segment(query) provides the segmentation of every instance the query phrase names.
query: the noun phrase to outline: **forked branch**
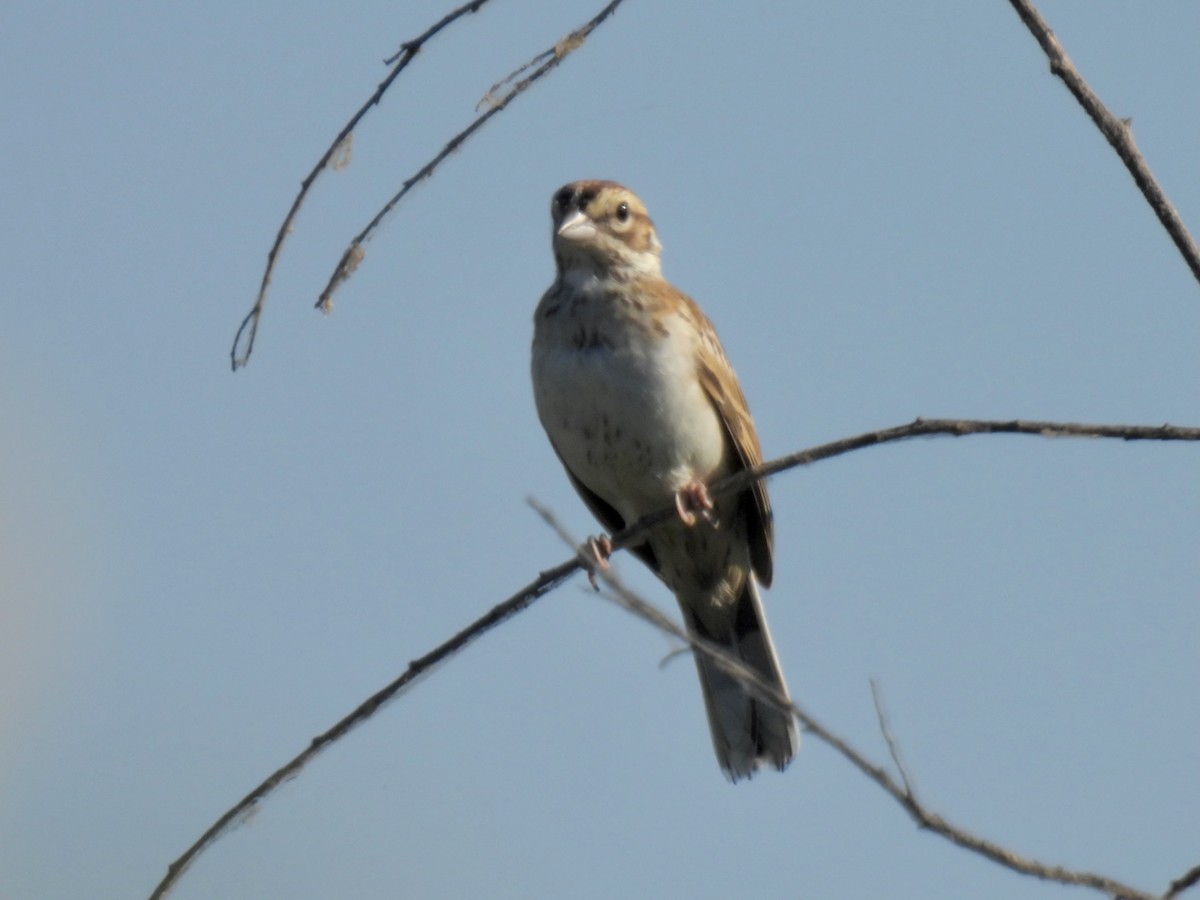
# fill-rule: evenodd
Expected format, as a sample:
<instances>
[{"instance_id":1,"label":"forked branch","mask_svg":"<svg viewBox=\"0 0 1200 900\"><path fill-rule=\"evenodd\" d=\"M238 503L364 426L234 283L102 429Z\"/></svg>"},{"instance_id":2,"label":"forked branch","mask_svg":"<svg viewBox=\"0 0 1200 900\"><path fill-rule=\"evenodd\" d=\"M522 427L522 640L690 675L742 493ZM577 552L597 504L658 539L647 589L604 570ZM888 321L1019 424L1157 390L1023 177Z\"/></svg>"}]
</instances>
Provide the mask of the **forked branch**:
<instances>
[{"instance_id":1,"label":"forked branch","mask_svg":"<svg viewBox=\"0 0 1200 900\"><path fill-rule=\"evenodd\" d=\"M332 294L350 276L366 256L364 246L383 220L416 185L432 175L443 160L456 150L491 118L583 44L586 38L625 1L611 0L597 15L489 89L482 103L489 108L449 141L434 157L411 176L347 247L316 304L319 309L328 312L332 306ZM248 364L266 302L268 289L281 250L302 204L320 173L328 166L340 167L339 161L347 157L354 129L371 108L379 103L386 91L428 41L463 16L479 11L489 0L472 0L449 13L417 37L402 44L399 51L385 62L393 69L341 130L301 184L301 188L281 225L268 255L266 267L255 303L237 330L230 353L233 371ZM516 76L536 66L531 73L518 81Z\"/></svg>"},{"instance_id":2,"label":"forked branch","mask_svg":"<svg viewBox=\"0 0 1200 900\"><path fill-rule=\"evenodd\" d=\"M1044 863L977 835L928 808L916 796L910 774L900 761L897 742L885 715L877 687L872 684L874 700L884 738L900 774L899 781L885 767L872 761L759 676L755 671L723 647L692 635L625 585L612 567L596 569L596 575L605 585L604 595L631 613L711 659L757 697L791 713L807 731L832 748L897 801L920 827L1018 873L1067 885L1092 888L1116 900L1158 900L1156 896L1100 874ZM535 509L570 547L578 545L548 510L534 502Z\"/></svg>"},{"instance_id":3,"label":"forked branch","mask_svg":"<svg viewBox=\"0 0 1200 900\"><path fill-rule=\"evenodd\" d=\"M151 900L166 897L191 864L210 845L250 813L282 784L293 778L322 751L376 714L384 705L470 643L544 596L582 567L578 556L541 572L537 578L419 659L412 661L401 675L366 699L331 728L311 740L304 750L269 776L220 817L173 863L151 896ZM710 486L713 498L741 491L755 481L791 469L868 447L919 436L1009 433L1043 436L1114 438L1125 440L1200 441L1200 427L1099 425L1031 421L929 420L918 419L910 424L869 432L784 456ZM884 788L893 781L885 770L873 764L806 714L800 720ZM677 514L673 505L640 520L612 536L613 547L619 549L640 542L651 527ZM1178 880L1179 892L1194 883L1200 874L1190 881Z\"/></svg>"}]
</instances>

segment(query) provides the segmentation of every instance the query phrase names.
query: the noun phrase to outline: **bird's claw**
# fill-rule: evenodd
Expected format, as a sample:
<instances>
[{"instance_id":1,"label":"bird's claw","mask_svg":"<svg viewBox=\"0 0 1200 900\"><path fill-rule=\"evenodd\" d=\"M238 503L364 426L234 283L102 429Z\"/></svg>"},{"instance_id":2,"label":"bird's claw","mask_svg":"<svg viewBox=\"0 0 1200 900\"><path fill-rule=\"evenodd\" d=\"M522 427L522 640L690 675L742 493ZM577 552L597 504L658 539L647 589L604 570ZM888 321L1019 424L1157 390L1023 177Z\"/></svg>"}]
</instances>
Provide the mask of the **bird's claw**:
<instances>
[{"instance_id":1,"label":"bird's claw","mask_svg":"<svg viewBox=\"0 0 1200 900\"><path fill-rule=\"evenodd\" d=\"M578 555L582 565L587 574L589 582L594 590L600 590L596 572L609 569L609 560L613 551L612 541L608 536L603 534L598 536L590 536L584 544L579 548Z\"/></svg>"},{"instance_id":2,"label":"bird's claw","mask_svg":"<svg viewBox=\"0 0 1200 900\"><path fill-rule=\"evenodd\" d=\"M679 489L675 494L676 507L682 522L689 527L694 526L697 520L697 514L707 522L713 525L714 519L712 514L714 504L705 484L699 481L693 481Z\"/></svg>"}]
</instances>

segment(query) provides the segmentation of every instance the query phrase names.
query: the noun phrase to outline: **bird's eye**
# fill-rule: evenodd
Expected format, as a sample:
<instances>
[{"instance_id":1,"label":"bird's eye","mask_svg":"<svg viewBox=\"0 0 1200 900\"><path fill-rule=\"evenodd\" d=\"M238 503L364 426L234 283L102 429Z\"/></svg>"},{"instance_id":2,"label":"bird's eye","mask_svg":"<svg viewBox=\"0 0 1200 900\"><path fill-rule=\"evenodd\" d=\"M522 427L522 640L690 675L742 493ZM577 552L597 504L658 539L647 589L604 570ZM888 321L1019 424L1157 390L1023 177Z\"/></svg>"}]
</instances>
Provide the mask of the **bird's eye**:
<instances>
[{"instance_id":1,"label":"bird's eye","mask_svg":"<svg viewBox=\"0 0 1200 900\"><path fill-rule=\"evenodd\" d=\"M616 208L616 217L619 222L623 223L629 220L630 214L628 203L623 202Z\"/></svg>"},{"instance_id":2,"label":"bird's eye","mask_svg":"<svg viewBox=\"0 0 1200 900\"><path fill-rule=\"evenodd\" d=\"M570 203L572 196L572 192L570 188L563 188L555 195L555 205L560 209L566 209Z\"/></svg>"}]
</instances>

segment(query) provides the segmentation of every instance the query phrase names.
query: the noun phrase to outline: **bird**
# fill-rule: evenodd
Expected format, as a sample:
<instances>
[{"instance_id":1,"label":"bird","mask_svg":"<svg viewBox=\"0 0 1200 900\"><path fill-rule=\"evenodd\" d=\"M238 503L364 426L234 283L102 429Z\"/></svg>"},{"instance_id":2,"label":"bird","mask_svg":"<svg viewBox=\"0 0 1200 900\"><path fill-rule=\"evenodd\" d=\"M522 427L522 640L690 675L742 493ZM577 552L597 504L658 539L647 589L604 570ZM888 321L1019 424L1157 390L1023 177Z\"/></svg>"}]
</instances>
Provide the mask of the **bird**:
<instances>
[{"instance_id":1,"label":"bird","mask_svg":"<svg viewBox=\"0 0 1200 900\"><path fill-rule=\"evenodd\" d=\"M765 483L760 480L736 495L711 498L707 485L762 462L760 442L742 389L712 323L695 301L664 278L661 263L662 246L645 204L629 189L611 180L584 180L567 184L552 195L551 212L556 277L535 308L531 368L535 405L541 423L574 488L604 527L614 533L652 512L674 505L679 515L653 529L632 551L675 594L689 634L727 649L785 697L790 698L758 589L770 586L774 574L773 517ZM791 713L754 695L709 657L694 652L717 763L733 783L768 765L782 771L799 750L799 732ZM611 541L590 541L598 565L605 565Z\"/></svg>"}]
</instances>

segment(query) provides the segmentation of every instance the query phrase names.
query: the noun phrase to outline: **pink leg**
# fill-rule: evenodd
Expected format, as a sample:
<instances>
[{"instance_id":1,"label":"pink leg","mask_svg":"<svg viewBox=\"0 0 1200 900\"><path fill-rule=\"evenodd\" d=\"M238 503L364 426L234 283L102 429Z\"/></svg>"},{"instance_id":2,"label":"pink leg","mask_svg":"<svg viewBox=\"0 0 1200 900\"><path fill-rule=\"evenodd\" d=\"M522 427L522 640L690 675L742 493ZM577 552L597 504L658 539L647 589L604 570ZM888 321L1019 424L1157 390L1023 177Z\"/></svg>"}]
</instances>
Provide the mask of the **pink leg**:
<instances>
[{"instance_id":1,"label":"pink leg","mask_svg":"<svg viewBox=\"0 0 1200 900\"><path fill-rule=\"evenodd\" d=\"M609 568L609 559L613 551L613 546L610 538L603 534L597 537L592 535L579 550L580 560L587 573L589 582L593 588L598 591L599 586L596 574L597 570L603 571Z\"/></svg>"},{"instance_id":2,"label":"pink leg","mask_svg":"<svg viewBox=\"0 0 1200 900\"><path fill-rule=\"evenodd\" d=\"M695 526L697 513L707 521L711 523L713 519L711 512L714 508L714 504L704 483L699 481L693 481L678 490L675 497L677 509L681 520L687 527Z\"/></svg>"}]
</instances>

